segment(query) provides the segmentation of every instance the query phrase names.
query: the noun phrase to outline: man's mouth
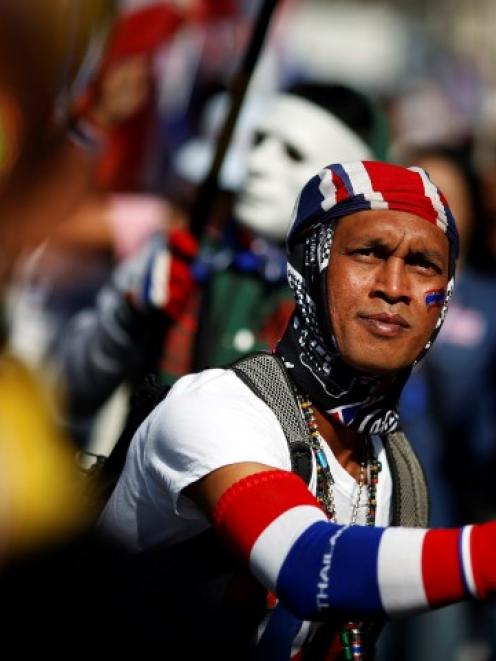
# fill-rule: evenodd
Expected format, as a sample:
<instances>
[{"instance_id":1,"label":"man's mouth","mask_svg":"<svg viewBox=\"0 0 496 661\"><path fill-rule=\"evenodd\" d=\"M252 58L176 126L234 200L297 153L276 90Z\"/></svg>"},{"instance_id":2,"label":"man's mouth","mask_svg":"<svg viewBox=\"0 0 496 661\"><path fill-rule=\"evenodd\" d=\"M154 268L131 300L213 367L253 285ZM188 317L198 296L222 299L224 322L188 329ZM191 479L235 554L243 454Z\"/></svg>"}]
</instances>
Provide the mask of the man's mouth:
<instances>
[{"instance_id":1,"label":"man's mouth","mask_svg":"<svg viewBox=\"0 0 496 661\"><path fill-rule=\"evenodd\" d=\"M366 327L375 335L383 337L395 337L403 333L410 328L410 324L400 315L396 314L379 313L377 314L360 314L359 318Z\"/></svg>"}]
</instances>

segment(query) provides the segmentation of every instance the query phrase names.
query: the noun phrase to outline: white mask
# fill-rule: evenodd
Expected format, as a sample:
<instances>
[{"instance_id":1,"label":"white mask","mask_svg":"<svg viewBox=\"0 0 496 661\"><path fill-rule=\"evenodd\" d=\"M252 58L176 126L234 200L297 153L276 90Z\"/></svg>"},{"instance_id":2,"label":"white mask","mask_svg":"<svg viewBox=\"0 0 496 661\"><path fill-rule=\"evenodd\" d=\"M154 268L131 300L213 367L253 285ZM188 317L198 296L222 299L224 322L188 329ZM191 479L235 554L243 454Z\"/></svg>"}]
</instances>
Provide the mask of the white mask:
<instances>
[{"instance_id":1,"label":"white mask","mask_svg":"<svg viewBox=\"0 0 496 661\"><path fill-rule=\"evenodd\" d=\"M373 157L365 142L336 117L317 105L298 96L281 95L276 98L255 130L255 141L249 156L246 177L243 188L239 194L234 209L235 216L240 223L259 235L280 242L284 240L296 198L304 184L320 169L331 163L352 160L369 160Z\"/></svg>"}]
</instances>

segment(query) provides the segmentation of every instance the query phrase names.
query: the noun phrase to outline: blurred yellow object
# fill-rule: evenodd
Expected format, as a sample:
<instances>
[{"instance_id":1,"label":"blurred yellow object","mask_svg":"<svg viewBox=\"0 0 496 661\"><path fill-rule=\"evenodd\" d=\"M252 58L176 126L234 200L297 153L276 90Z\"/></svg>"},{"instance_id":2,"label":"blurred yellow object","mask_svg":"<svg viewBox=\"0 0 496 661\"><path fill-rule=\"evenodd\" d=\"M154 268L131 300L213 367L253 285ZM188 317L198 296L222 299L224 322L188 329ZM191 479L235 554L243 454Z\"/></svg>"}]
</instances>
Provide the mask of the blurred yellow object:
<instances>
[{"instance_id":1,"label":"blurred yellow object","mask_svg":"<svg viewBox=\"0 0 496 661\"><path fill-rule=\"evenodd\" d=\"M57 541L82 529L89 519L89 507L84 498L84 479L76 465L74 448L60 433L51 414L45 387L33 374L14 357L1 354L0 360L0 558L39 547Z\"/></svg>"},{"instance_id":2,"label":"blurred yellow object","mask_svg":"<svg viewBox=\"0 0 496 661\"><path fill-rule=\"evenodd\" d=\"M70 105L75 83L82 75L91 76L98 62L113 16L115 0L0 0L0 243L2 247L2 261L0 265L0 288L8 278L10 266L30 236L36 241L51 229L50 223L61 220L86 188L86 171L73 153L72 147L63 144L64 128L62 121ZM50 543L80 530L89 519L90 509L85 500L83 477L77 467L74 449L62 436L53 419L46 386L14 357L3 354L0 347L0 559Z\"/></svg>"}]
</instances>

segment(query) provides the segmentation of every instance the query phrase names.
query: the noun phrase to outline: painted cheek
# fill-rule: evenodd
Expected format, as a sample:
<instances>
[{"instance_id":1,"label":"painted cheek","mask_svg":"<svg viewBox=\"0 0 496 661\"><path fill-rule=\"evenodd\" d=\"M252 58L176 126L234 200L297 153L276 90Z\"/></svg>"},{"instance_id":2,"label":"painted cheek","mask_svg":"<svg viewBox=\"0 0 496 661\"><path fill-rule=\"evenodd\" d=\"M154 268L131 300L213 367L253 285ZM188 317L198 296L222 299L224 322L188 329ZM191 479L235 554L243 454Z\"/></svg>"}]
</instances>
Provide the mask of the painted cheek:
<instances>
[{"instance_id":1,"label":"painted cheek","mask_svg":"<svg viewBox=\"0 0 496 661\"><path fill-rule=\"evenodd\" d=\"M434 289L426 291L424 295L425 304L427 309L436 308L440 308L443 306L445 298L445 290L442 288L438 289Z\"/></svg>"}]
</instances>

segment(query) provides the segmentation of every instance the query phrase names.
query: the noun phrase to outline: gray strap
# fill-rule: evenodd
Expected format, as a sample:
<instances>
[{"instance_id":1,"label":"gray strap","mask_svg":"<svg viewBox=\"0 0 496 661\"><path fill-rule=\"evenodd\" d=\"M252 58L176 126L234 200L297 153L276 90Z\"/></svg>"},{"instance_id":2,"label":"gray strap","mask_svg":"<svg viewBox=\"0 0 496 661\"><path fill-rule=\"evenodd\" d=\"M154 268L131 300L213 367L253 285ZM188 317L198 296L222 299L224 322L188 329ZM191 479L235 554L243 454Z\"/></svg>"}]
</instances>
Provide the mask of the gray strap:
<instances>
[{"instance_id":1,"label":"gray strap","mask_svg":"<svg viewBox=\"0 0 496 661\"><path fill-rule=\"evenodd\" d=\"M312 464L311 450L306 441L308 431L300 412L293 385L280 359L274 355L264 352L256 352L233 363L230 367L247 386L271 408L280 424L288 442L293 470L309 484ZM426 527L428 523L429 507L428 492L424 474L419 461L405 436L402 432L395 432L382 437L393 480L393 524L411 527Z\"/></svg>"},{"instance_id":2,"label":"gray strap","mask_svg":"<svg viewBox=\"0 0 496 661\"><path fill-rule=\"evenodd\" d=\"M393 432L382 438L391 472L393 483L393 525L398 525L410 527L427 527L429 519L429 496L425 476L421 465L409 442L403 432Z\"/></svg>"},{"instance_id":3,"label":"gray strap","mask_svg":"<svg viewBox=\"0 0 496 661\"><path fill-rule=\"evenodd\" d=\"M306 439L308 435L308 430L300 412L296 397L294 388L280 359L274 355L264 352L256 352L235 362L230 366L240 379L259 397L268 405L275 415L282 428L287 440L291 456L292 470L298 474L308 484L311 478L312 462L311 450Z\"/></svg>"}]
</instances>

